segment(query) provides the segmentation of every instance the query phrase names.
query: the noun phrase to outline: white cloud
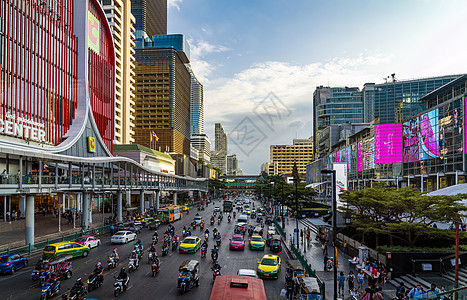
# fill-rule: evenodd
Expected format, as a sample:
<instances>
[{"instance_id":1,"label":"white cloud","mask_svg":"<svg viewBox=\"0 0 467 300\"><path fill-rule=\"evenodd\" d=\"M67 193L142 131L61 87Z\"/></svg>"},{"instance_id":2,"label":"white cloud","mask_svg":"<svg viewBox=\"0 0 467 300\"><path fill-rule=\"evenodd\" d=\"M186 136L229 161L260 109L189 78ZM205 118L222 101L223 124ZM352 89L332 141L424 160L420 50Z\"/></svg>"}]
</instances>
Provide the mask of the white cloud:
<instances>
[{"instance_id":1,"label":"white cloud","mask_svg":"<svg viewBox=\"0 0 467 300\"><path fill-rule=\"evenodd\" d=\"M223 45L214 45L202 40L196 41L189 39L188 41L190 45L190 59L192 68L196 76L201 83L206 84L208 80L209 75L215 70L215 66L207 61L206 58L209 54L224 52L231 50Z\"/></svg>"},{"instance_id":2,"label":"white cloud","mask_svg":"<svg viewBox=\"0 0 467 300\"><path fill-rule=\"evenodd\" d=\"M176 8L179 12L180 10L180 4L184 1L182 0L168 0L168 8Z\"/></svg>"}]
</instances>

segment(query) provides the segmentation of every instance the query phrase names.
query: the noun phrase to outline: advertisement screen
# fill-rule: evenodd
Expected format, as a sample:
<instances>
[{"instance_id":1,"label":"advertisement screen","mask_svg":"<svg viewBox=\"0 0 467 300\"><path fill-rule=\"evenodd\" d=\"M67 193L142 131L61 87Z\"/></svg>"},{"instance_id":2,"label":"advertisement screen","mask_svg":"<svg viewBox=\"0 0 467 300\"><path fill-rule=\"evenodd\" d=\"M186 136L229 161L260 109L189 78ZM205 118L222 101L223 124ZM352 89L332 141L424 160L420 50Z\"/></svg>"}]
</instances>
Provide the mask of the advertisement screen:
<instances>
[{"instance_id":1,"label":"advertisement screen","mask_svg":"<svg viewBox=\"0 0 467 300\"><path fill-rule=\"evenodd\" d=\"M403 154L403 162L419 162L419 153L418 130L418 119L413 119L403 123L403 147L404 145Z\"/></svg>"},{"instance_id":2,"label":"advertisement screen","mask_svg":"<svg viewBox=\"0 0 467 300\"><path fill-rule=\"evenodd\" d=\"M464 144L463 142L464 148L464 153L467 154L467 147L465 147L467 140L467 134L465 130L465 128L467 128L466 120L467 112L467 97L465 97L464 100Z\"/></svg>"},{"instance_id":3,"label":"advertisement screen","mask_svg":"<svg viewBox=\"0 0 467 300\"><path fill-rule=\"evenodd\" d=\"M418 134L419 140L419 156L420 160L439 157L440 153L439 140L439 128L438 119L439 111L440 110L436 109L424 114L419 117L419 130Z\"/></svg>"},{"instance_id":4,"label":"advertisement screen","mask_svg":"<svg viewBox=\"0 0 467 300\"><path fill-rule=\"evenodd\" d=\"M98 56L100 52L100 23L98 19L90 12L88 12L88 47L94 51Z\"/></svg>"},{"instance_id":5,"label":"advertisement screen","mask_svg":"<svg viewBox=\"0 0 467 300\"><path fill-rule=\"evenodd\" d=\"M402 124L398 123L399 124L391 124L375 125L375 163L398 163L402 162L403 151L402 132Z\"/></svg>"},{"instance_id":6,"label":"advertisement screen","mask_svg":"<svg viewBox=\"0 0 467 300\"><path fill-rule=\"evenodd\" d=\"M357 145L357 171L363 171L363 143L361 140Z\"/></svg>"}]
</instances>

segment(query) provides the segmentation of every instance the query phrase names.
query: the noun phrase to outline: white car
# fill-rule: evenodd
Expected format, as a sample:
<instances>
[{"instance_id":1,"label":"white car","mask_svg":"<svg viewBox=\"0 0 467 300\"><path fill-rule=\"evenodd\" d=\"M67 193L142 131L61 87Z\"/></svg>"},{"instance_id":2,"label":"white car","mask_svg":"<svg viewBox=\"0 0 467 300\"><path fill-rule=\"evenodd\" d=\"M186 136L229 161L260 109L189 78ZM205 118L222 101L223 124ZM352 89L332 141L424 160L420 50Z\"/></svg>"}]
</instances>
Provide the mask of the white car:
<instances>
[{"instance_id":1,"label":"white car","mask_svg":"<svg viewBox=\"0 0 467 300\"><path fill-rule=\"evenodd\" d=\"M214 209L214 212L220 212L220 209L217 205Z\"/></svg>"},{"instance_id":2,"label":"white car","mask_svg":"<svg viewBox=\"0 0 467 300\"><path fill-rule=\"evenodd\" d=\"M75 242L82 245L87 247L91 249L92 248L97 247L101 244L100 239L97 238L93 236L82 236L78 237L74 242Z\"/></svg>"},{"instance_id":3,"label":"white car","mask_svg":"<svg viewBox=\"0 0 467 300\"><path fill-rule=\"evenodd\" d=\"M237 271L237 275L244 276L246 276L258 278L256 271L251 269L240 269Z\"/></svg>"},{"instance_id":4,"label":"white car","mask_svg":"<svg viewBox=\"0 0 467 300\"><path fill-rule=\"evenodd\" d=\"M130 241L136 240L137 236L134 232L128 231L118 231L118 232L114 234L111 238L111 243L127 243Z\"/></svg>"}]
</instances>

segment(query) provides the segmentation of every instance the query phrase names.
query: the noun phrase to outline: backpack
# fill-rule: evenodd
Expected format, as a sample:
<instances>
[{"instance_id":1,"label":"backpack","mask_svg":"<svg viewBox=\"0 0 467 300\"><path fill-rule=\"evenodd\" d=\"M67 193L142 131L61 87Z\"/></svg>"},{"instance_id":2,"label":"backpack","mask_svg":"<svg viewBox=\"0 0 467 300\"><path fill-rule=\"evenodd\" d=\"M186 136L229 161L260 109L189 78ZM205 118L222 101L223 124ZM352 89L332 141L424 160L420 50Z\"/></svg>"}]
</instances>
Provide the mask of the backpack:
<instances>
[{"instance_id":1,"label":"backpack","mask_svg":"<svg viewBox=\"0 0 467 300\"><path fill-rule=\"evenodd\" d=\"M366 292L362 297L361 300L371 300L371 296L370 293Z\"/></svg>"}]
</instances>

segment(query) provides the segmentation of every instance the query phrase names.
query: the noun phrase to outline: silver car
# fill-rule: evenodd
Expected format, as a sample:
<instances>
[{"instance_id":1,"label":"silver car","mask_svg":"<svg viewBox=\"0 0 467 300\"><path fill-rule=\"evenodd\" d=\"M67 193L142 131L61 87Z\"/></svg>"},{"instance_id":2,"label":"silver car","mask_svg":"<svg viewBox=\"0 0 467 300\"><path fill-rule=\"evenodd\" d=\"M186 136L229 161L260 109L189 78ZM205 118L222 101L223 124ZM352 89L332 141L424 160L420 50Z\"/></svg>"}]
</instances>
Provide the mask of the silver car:
<instances>
[{"instance_id":1,"label":"silver car","mask_svg":"<svg viewBox=\"0 0 467 300\"><path fill-rule=\"evenodd\" d=\"M256 271L251 269L240 269L237 271L237 275L244 276L246 276L258 278Z\"/></svg>"},{"instance_id":2,"label":"silver car","mask_svg":"<svg viewBox=\"0 0 467 300\"><path fill-rule=\"evenodd\" d=\"M127 243L130 241L136 240L137 236L134 232L128 231L117 231L111 238L111 242L112 244L117 243Z\"/></svg>"}]
</instances>

